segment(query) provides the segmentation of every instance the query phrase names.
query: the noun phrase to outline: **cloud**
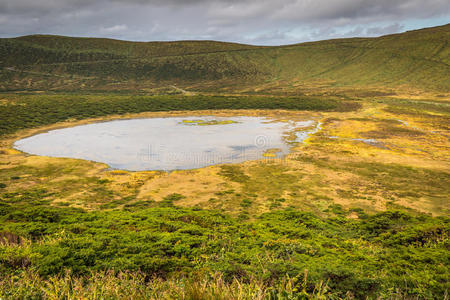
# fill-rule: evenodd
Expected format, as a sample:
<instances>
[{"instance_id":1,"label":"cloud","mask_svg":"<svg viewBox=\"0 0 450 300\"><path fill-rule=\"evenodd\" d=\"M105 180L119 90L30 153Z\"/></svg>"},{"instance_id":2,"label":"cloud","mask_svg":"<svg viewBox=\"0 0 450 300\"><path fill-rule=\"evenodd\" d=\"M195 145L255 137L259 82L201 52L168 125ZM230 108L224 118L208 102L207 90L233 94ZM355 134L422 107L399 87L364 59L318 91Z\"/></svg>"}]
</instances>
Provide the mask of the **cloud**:
<instances>
[{"instance_id":1,"label":"cloud","mask_svg":"<svg viewBox=\"0 0 450 300\"><path fill-rule=\"evenodd\" d=\"M128 26L123 24L119 25L115 25L108 27L102 27L100 28L100 32L108 34L114 34L126 31L128 28Z\"/></svg>"},{"instance_id":2,"label":"cloud","mask_svg":"<svg viewBox=\"0 0 450 300\"><path fill-rule=\"evenodd\" d=\"M34 0L36 1L28 0L0 0L0 14L30 14L30 15L51 13L56 11L67 10L75 10L84 7L88 7L93 2L88 0Z\"/></svg>"},{"instance_id":3,"label":"cloud","mask_svg":"<svg viewBox=\"0 0 450 300\"><path fill-rule=\"evenodd\" d=\"M392 33L396 33L401 32L404 28L404 26L397 23L395 23L390 25L382 27L371 27L366 29L366 31L367 35L372 36L376 36L388 34Z\"/></svg>"},{"instance_id":4,"label":"cloud","mask_svg":"<svg viewBox=\"0 0 450 300\"><path fill-rule=\"evenodd\" d=\"M168 40L191 39L210 39L261 44L281 44L337 37L360 36L373 36L392 33L413 28L423 20L430 24L439 25L450 16L450 2L446 0L428 0L425 4L424 0L0 0L0 36L4 37L38 33L45 33L66 35L111 37L132 40Z\"/></svg>"}]
</instances>

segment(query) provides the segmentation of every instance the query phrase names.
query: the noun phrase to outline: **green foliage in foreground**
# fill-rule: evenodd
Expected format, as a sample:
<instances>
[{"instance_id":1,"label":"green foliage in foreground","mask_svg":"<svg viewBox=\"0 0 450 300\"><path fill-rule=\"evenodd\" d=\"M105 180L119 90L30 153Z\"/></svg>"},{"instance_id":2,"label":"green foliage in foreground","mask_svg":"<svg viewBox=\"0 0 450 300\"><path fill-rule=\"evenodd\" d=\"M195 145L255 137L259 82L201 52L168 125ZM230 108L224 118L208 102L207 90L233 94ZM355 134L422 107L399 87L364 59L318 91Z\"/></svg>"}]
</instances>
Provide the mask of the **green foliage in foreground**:
<instances>
[{"instance_id":1,"label":"green foliage in foreground","mask_svg":"<svg viewBox=\"0 0 450 300\"><path fill-rule=\"evenodd\" d=\"M236 281L246 286L256 283L268 287L280 287L287 278L297 278L296 289L310 294L317 293L317 287L323 284L337 297L352 295L358 298L394 295L442 299L449 289L449 218L435 218L425 215L414 216L398 211L390 211L354 220L336 214L332 217L322 218L312 214L289 209L266 213L251 221L243 222L228 215L216 211L182 208L164 203L160 205L154 203L146 207L128 205L126 210L94 211L90 212L68 207L50 207L43 201L32 201L28 204L14 204L14 198L4 193L0 205L0 235L3 240L0 250L0 277L9 278L13 275L38 274L44 278L48 276L63 276L68 269L74 277L112 270L116 272L139 272L144 279L174 280L174 278L194 278L200 274L218 274L225 283L232 284ZM307 272L307 284L302 280Z\"/></svg>"},{"instance_id":2,"label":"green foliage in foreground","mask_svg":"<svg viewBox=\"0 0 450 300\"><path fill-rule=\"evenodd\" d=\"M115 114L138 113L150 111L183 111L225 109L275 109L298 110L315 110L319 111L341 109L353 109L357 103L340 103L334 100L328 99L301 98L297 97L293 98L251 97L201 96L118 96L112 95L96 96L88 95L84 96L56 95L52 96L44 95L23 95L19 97L10 96L16 100L9 101L0 107L0 135L11 133L17 130L22 129L42 126L72 119L83 119L99 117Z\"/></svg>"},{"instance_id":3,"label":"green foliage in foreground","mask_svg":"<svg viewBox=\"0 0 450 300\"><path fill-rule=\"evenodd\" d=\"M335 298L333 293L325 283L318 283L312 292L305 291L308 284L307 272L303 278L287 278L275 285L269 286L258 280L253 280L249 282L241 282L235 278L232 282L227 282L219 273L211 276L196 276L192 278L174 278L167 280L156 278L149 279L142 273L121 272L115 273L111 271L91 273L86 276L74 276L68 272L63 275L55 276L45 279L36 273L26 272L18 276L10 275L0 278L0 297L8 299L100 299L178 299L201 300L199 299L223 300L227 299L234 300L285 299L320 299ZM345 299L353 299L349 294Z\"/></svg>"}]
</instances>

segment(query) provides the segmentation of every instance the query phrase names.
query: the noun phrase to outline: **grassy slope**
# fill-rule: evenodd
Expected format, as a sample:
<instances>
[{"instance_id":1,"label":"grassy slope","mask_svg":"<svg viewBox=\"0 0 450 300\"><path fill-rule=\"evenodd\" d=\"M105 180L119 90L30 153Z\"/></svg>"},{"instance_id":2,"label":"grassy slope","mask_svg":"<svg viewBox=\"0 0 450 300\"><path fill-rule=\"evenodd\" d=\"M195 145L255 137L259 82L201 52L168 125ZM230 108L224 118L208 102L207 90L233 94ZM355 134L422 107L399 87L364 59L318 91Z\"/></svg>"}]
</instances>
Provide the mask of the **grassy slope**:
<instances>
[{"instance_id":1,"label":"grassy slope","mask_svg":"<svg viewBox=\"0 0 450 300\"><path fill-rule=\"evenodd\" d=\"M287 78L291 76L296 76L303 80L314 79L332 79L338 84L350 85L355 84L395 85L402 84L417 85L434 89L448 90L450 70L449 66L450 56L450 49L448 43L450 36L450 25L441 27L393 35L372 39L347 39L305 44L290 48L283 48L284 54L279 57L281 67L291 64L291 68L283 68L283 72ZM290 71L293 74L285 74Z\"/></svg>"},{"instance_id":2,"label":"grassy slope","mask_svg":"<svg viewBox=\"0 0 450 300\"><path fill-rule=\"evenodd\" d=\"M20 129L38 127L55 122L153 110L162 111L177 109L260 108L310 109L323 120L322 129L282 164L253 162L231 166L217 166L194 171L174 172L163 177L157 172L128 172L107 170L104 165L87 161L29 156L9 148L7 138L0 142L0 299L83 297L121 299L125 294L134 299L305 299L343 298L444 299L448 293L449 232L448 203L448 106L445 101L417 100L382 97L364 99L359 110L341 110L338 98L194 96L137 97L111 94L85 94L29 95L5 93L0 96L1 113L0 133L15 134ZM393 86L404 84L429 90L448 91L449 26L372 39L348 39L270 48L211 42L137 43L98 39L34 36L0 41L0 66L15 68L0 72L0 89L47 89L64 90L68 88L105 89L110 82L121 81L120 89L133 89L137 79L145 85L166 86L173 84L214 89L228 86L232 91L252 87L265 92L276 84L293 89L312 84L354 88L366 85ZM380 148L356 141L351 138L374 138L388 148Z\"/></svg>"},{"instance_id":3,"label":"grassy slope","mask_svg":"<svg viewBox=\"0 0 450 300\"><path fill-rule=\"evenodd\" d=\"M256 87L268 82L282 81L287 86L298 83L325 83L329 86L380 86L395 87L402 86L437 91L448 92L450 85L450 48L448 44L450 37L450 24L444 26L431 28L375 38L363 38L332 40L277 47L263 47L208 41L154 42L147 43L88 38L74 38L54 36L28 36L12 39L1 39L0 44L3 90L24 88L57 89L82 85L95 89L106 89L108 84L119 81L128 83L146 81L161 85L175 83L184 85L203 83L202 87L229 87L233 90L238 90L244 86ZM41 76L45 76L45 85L38 82L43 81ZM15 80L20 80L20 84L11 84ZM16 70L25 70L29 73L21 73ZM28 78L35 82L31 87Z\"/></svg>"}]
</instances>

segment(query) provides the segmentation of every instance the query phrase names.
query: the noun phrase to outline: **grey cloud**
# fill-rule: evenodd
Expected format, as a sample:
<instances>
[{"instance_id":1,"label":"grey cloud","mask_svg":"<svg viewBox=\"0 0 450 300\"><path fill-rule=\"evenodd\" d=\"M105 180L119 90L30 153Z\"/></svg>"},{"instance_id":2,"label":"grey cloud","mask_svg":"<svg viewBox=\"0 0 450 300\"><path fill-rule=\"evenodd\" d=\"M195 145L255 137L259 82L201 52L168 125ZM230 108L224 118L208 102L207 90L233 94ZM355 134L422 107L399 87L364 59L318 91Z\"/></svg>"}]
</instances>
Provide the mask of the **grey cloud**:
<instances>
[{"instance_id":1,"label":"grey cloud","mask_svg":"<svg viewBox=\"0 0 450 300\"><path fill-rule=\"evenodd\" d=\"M377 36L378 35L383 35L391 33L395 33L399 32L403 30L404 26L401 25L397 23L382 27L373 27L367 28L366 33L367 31L367 35L373 36L373 35Z\"/></svg>"},{"instance_id":2,"label":"grey cloud","mask_svg":"<svg viewBox=\"0 0 450 300\"><path fill-rule=\"evenodd\" d=\"M93 1L85 0L34 0L36 1L28 0L0 0L0 14L6 13L11 14L33 14L47 12L57 11L62 10L77 9L91 5Z\"/></svg>"},{"instance_id":3,"label":"grey cloud","mask_svg":"<svg viewBox=\"0 0 450 300\"><path fill-rule=\"evenodd\" d=\"M408 17L424 17L446 13L450 12L450 5L448 1L444 0L439 0L427 1L425 5L423 0L330 0L322 1L284 1L286 5L280 9L275 11L274 15L278 18L283 19L309 20L313 21L332 20L346 19L350 20L365 19L377 19L407 16Z\"/></svg>"},{"instance_id":4,"label":"grey cloud","mask_svg":"<svg viewBox=\"0 0 450 300\"><path fill-rule=\"evenodd\" d=\"M420 19L450 19L450 2L446 0L402 0L0 0L0 37L42 33L82 36L99 36L135 40L211 39L262 44L279 44L338 37L388 34L399 31Z\"/></svg>"}]
</instances>

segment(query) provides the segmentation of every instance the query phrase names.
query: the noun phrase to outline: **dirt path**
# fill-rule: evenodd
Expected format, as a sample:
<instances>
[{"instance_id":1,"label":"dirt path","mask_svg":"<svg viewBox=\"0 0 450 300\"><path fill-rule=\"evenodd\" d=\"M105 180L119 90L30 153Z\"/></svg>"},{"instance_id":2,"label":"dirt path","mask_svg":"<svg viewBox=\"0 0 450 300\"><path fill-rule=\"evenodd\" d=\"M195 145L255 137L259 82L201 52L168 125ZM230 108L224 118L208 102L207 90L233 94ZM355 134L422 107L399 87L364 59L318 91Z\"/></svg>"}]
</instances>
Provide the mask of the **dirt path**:
<instances>
[{"instance_id":1,"label":"dirt path","mask_svg":"<svg viewBox=\"0 0 450 300\"><path fill-rule=\"evenodd\" d=\"M181 88L177 87L174 85L170 85L170 87L186 95L194 95L195 93L187 91Z\"/></svg>"}]
</instances>

